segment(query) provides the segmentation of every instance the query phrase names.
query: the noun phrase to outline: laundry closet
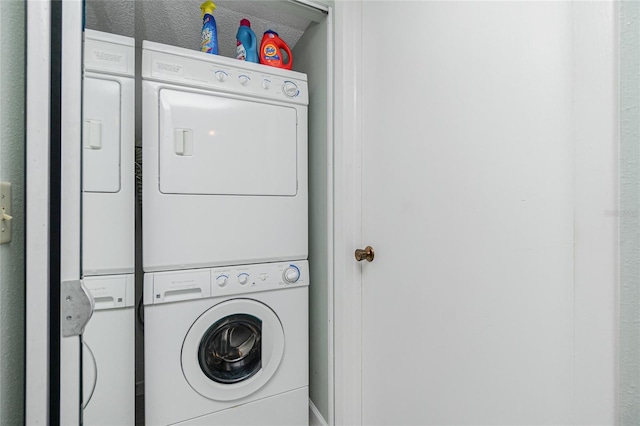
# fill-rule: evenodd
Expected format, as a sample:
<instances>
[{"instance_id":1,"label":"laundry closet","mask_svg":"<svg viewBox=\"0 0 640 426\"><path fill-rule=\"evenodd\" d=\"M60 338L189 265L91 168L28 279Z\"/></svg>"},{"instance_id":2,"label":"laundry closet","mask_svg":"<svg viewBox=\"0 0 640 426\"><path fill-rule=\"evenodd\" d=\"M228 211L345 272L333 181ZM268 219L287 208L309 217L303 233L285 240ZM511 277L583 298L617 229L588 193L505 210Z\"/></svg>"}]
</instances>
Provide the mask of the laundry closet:
<instances>
[{"instance_id":1,"label":"laundry closet","mask_svg":"<svg viewBox=\"0 0 640 426\"><path fill-rule=\"evenodd\" d=\"M270 383L277 380L287 382L287 368L303 371L307 366L288 367L292 357L285 352L296 346L295 340L304 341L308 332L308 404L305 390L303 404L313 421L325 421L332 417L332 336L330 312L332 285L333 11L329 1L216 1L215 15L221 65L230 78L239 78L242 75L265 89L283 87L288 82L296 83L299 90L291 100L278 91L273 98L264 95L256 105L255 117L224 117L224 109L244 100L242 97L222 97L224 105L214 106L210 112L215 113L215 107L220 109L223 123L228 123L228 129L215 129L215 133L233 132L233 126L245 126L245 130L260 134L260 126L269 126L269 104L283 111L282 115L293 114L291 119L300 134L303 124L308 128L303 134L291 136L293 157L275 143L264 147L264 159L243 172L241 163L223 166L228 168L203 168L212 180L220 179L226 186L230 181L238 184L228 191L208 187L205 180L198 181L201 185L186 188L179 178L190 172L189 163L163 163L162 154L155 156L143 146L153 130L176 118L176 113L168 110L155 115L155 121L149 126L149 113L146 111L156 108L143 88L157 54L185 58L185 69L203 57L199 52L202 24L199 1L87 0L85 5L85 162L98 152L89 142L92 133L99 134L100 119L91 121L86 106L90 96L97 107L121 111L120 153L111 153L120 168L120 186L113 192L123 194L131 203L114 213L130 224L129 236L136 235L127 250L132 249L135 241L135 255L127 253L130 269L113 271L126 274L118 276L123 297L107 295L114 300L123 299L108 312L127 312L119 327L133 333L135 327L135 349L114 342L120 350L117 360L124 360L121 370L112 359L106 374L98 354L92 354L91 375L84 368L85 394L88 388L99 389L106 394L135 397L117 405L127 407L124 417L130 419L132 424L145 424L145 383L157 390L155 377L145 377L145 369L149 375L149 363L158 360L158 372L166 368L163 346L153 346L152 354L145 348L145 320L157 318L157 328L147 324L147 334L167 331L181 320L167 320L170 316L184 318L180 312L166 313L157 307L171 310L172 304L154 305L160 299L186 300L195 291L209 294L209 278L212 286L224 292L228 281L237 279L242 283L270 285L273 277L278 277L273 285L308 285L308 298L293 295L281 299L271 295L278 292L262 292L273 298L263 302L277 313L274 317L267 308L263 318L260 306L254 315L260 318L256 323L251 315L239 319L242 330L263 329L264 336L277 336L280 322L289 336L303 336L281 344L284 355L275 349L253 364L253 375L256 369L272 370L274 379L265 378ZM178 240L195 215L202 213L201 204L210 189L220 198L241 195L245 196L231 216L240 217L245 212L245 223L258 234L262 219L277 218L267 238L257 238L243 248L244 235L236 246L234 241L234 226L218 230L209 235L202 234L202 246L187 247L189 244ZM94 38L106 46L111 42L123 49L129 65L127 72L116 71L111 74L126 81L114 90L120 90L121 106L135 97L135 102L124 111L99 100L107 98L86 88L87 77L91 68L86 66L86 61L91 58L86 43ZM293 71L283 71L262 65L247 64L236 60L236 33L241 19L248 19L259 41L266 30L274 30L292 49ZM172 185L168 178L161 183L170 187L160 188L156 202L152 200L154 196L142 188L157 179L144 173L158 173L158 166L174 171L176 179ZM294 320L289 327L276 306L295 312L297 306L308 302L308 329L302 330ZM206 87L192 81L184 86L189 95L172 99L180 105L192 105L207 96ZM196 410L191 412L190 401L183 403L174 399L176 405L186 409L183 417L158 417L148 424L176 423L206 414ZM177 192L196 203L183 211L175 208L175 216L156 220L142 217L150 213L154 217L174 206ZM91 418L92 405L99 404L96 399L85 401L85 424L105 424L108 413L103 408L100 420L100 414ZM101 331L94 326L98 317L95 313L87 328L92 333L90 340L99 341L102 332L104 336L123 336L114 330ZM192 135L186 130L180 134L181 151L171 159L188 158ZM161 240L148 239L152 233L148 224L154 222L153 234L178 238L168 251L163 249ZM260 174L250 170L273 164L274 181L260 180ZM249 422L274 409L268 404L250 410ZM100 217L88 220L104 221L111 206L96 205L93 212L85 210L85 215L102 212ZM119 377L121 390L105 389L104 376ZM241 381L227 371L212 380L239 386L235 381ZM195 260L202 251L222 260L215 265ZM92 241L103 241L110 233L94 237L90 232L85 232L85 247L91 247ZM196 393L207 396L207 386L199 388L198 379L187 380ZM234 401L226 391L207 397L223 401ZM268 204L261 204L256 192L264 193L275 210L268 211ZM282 247L281 253L272 257L262 254L269 252L269 246ZM176 282L193 280L196 284L177 289ZM231 417L216 417L213 421L229 422L236 415L228 409ZM91 196L85 187L85 204L91 207ZM240 253L250 253L242 260L228 262L223 258L240 259ZM309 238L296 239L303 226ZM102 274L85 267L85 276ZM217 249L213 248L216 238L226 243ZM166 258L177 259L174 264L162 258L167 252L174 252ZM222 403L217 409L223 410L235 403ZM206 284L198 285L198 277L206 276ZM92 184L103 192L101 179ZM198 374L186 371L184 358L182 368L186 376ZM265 264L265 267L248 267L249 263ZM167 282L167 292L157 290ZM156 340L160 344L166 340L161 334ZM184 270L195 271L185 279ZM277 205L278 196L287 204ZM173 126L167 133L175 138ZM286 399L281 403L287 406L293 404ZM188 114L183 119L197 121ZM191 327L194 330L204 314ZM132 335L123 338L133 343ZM124 87L131 87L131 92L122 91ZM304 220L300 219L300 211L305 213ZM211 217L212 222L225 219ZM170 414L180 410L167 409ZM308 138L304 146L299 141ZM105 165L99 159L93 163ZM260 119L261 111L267 118Z\"/></svg>"},{"instance_id":2,"label":"laundry closet","mask_svg":"<svg viewBox=\"0 0 640 426\"><path fill-rule=\"evenodd\" d=\"M265 424L265 419L295 413L297 424L490 424L612 424L624 416L625 396L634 383L621 383L618 364L629 359L619 314L628 301L619 298L621 269L634 253L618 231L637 222L635 198L618 211L618 193L634 192L619 172L627 158L618 153L620 134L636 104L620 103L634 94L620 88L636 68L620 69L620 34L636 11L620 15L618 4L605 2L519 2L337 1L316 6L313 1L219 1L215 12L221 56L199 54L201 25L200 1L91 1L27 2L26 251L26 424L231 424L243 415L245 424ZM219 126L191 108L205 99L210 111L221 104L246 111L250 105L282 121L291 133L274 152L257 145L266 164L279 164L275 181L259 179L241 163L186 166L236 128L255 135L256 122L226 120ZM237 27L245 17L258 35L271 28L293 47L294 71L287 72L233 60ZM222 197L236 198L232 223L217 234L195 235L199 247L172 246L173 259L161 259L163 240L144 248L148 218L156 217L156 236L178 242L204 216L202 206ZM256 196L307 211L271 228L254 226L274 216L270 209L256 210ZM195 173L237 176L214 189L206 179L185 186L181 177ZM177 165L169 182L151 175L168 160ZM215 265L196 257L208 250L234 258ZM246 145L225 147L242 152L256 168L264 165ZM264 239L246 233L248 229L271 237L279 253L266 254ZM193 203L180 212L169 201L184 198ZM636 133L629 132L627 155L635 153ZM203 136L212 142L203 152Z\"/></svg>"}]
</instances>

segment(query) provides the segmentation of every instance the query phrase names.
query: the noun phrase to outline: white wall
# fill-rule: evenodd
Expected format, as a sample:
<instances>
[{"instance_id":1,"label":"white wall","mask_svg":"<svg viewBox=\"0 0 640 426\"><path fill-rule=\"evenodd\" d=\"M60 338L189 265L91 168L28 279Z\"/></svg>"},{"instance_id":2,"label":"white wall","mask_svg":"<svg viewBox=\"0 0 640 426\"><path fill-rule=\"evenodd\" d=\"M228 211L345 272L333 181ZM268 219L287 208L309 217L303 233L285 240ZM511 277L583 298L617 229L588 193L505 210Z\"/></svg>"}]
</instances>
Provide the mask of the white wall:
<instances>
[{"instance_id":1,"label":"white wall","mask_svg":"<svg viewBox=\"0 0 640 426\"><path fill-rule=\"evenodd\" d=\"M25 289L24 240L24 136L25 6L24 2L17 0L0 1L0 180L12 182L12 191L13 239L11 243L0 246L0 425L14 425L23 423L24 398L24 293Z\"/></svg>"},{"instance_id":2,"label":"white wall","mask_svg":"<svg viewBox=\"0 0 640 426\"><path fill-rule=\"evenodd\" d=\"M331 375L329 357L329 343L331 322L329 318L329 296L332 283L329 267L329 258L330 242L328 238L331 232L329 213L327 205L330 196L329 179L328 175L332 157L327 142L327 122L328 82L326 58L327 54L327 28L326 21L317 24L312 23L293 50L294 70L307 73L308 77L310 102L309 107L309 252L310 277L309 298L309 340L310 398L326 421L329 417L329 376Z\"/></svg>"}]
</instances>

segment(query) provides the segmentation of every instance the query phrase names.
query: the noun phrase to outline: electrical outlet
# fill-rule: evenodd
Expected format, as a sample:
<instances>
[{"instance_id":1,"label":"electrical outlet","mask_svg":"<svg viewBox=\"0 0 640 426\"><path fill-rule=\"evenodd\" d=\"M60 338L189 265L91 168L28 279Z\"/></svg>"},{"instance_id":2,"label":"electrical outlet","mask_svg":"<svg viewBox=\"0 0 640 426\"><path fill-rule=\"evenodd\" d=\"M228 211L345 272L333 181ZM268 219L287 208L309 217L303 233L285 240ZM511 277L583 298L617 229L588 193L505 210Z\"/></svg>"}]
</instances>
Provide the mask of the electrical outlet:
<instances>
[{"instance_id":1,"label":"electrical outlet","mask_svg":"<svg viewBox=\"0 0 640 426\"><path fill-rule=\"evenodd\" d=\"M0 244L5 244L11 242L12 238L12 229L11 222L13 218L11 215L12 211L11 202L12 204L11 189L11 183L7 182L0 182Z\"/></svg>"}]
</instances>

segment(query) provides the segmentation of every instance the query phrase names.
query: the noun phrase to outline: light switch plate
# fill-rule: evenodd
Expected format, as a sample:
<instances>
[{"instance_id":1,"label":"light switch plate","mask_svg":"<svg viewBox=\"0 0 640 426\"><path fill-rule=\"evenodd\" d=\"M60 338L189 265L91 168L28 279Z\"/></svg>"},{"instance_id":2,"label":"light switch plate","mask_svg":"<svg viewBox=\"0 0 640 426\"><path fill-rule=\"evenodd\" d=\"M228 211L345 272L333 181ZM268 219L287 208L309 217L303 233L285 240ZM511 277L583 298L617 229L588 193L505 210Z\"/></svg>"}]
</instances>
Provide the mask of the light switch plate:
<instances>
[{"instance_id":1,"label":"light switch plate","mask_svg":"<svg viewBox=\"0 0 640 426\"><path fill-rule=\"evenodd\" d=\"M5 244L11 242L12 238L12 228L11 224L12 220L11 216L12 212L11 202L12 204L11 191L11 183L7 182L0 182L0 244Z\"/></svg>"}]
</instances>

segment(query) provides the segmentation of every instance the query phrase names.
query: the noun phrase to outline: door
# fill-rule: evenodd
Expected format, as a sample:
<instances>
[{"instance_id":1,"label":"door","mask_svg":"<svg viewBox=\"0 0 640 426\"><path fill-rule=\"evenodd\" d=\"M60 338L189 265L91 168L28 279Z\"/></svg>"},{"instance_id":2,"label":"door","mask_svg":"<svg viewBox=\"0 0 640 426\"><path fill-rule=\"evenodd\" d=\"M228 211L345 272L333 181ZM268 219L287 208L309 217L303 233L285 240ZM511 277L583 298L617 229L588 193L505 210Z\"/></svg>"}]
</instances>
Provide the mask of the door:
<instances>
[{"instance_id":1,"label":"door","mask_svg":"<svg viewBox=\"0 0 640 426\"><path fill-rule=\"evenodd\" d=\"M579 202L586 187L576 177L583 161L614 163L615 130L598 140L607 157L594 160L575 139L576 128L590 123L576 121L583 103L573 103L577 96L576 45L574 5L567 2L362 2L361 120L361 247L372 245L375 255L373 262L360 262L361 300L361 355L356 350L361 366L361 424L573 424L583 404L583 376L606 377L607 388L593 389L600 423L613 422L613 357L586 355L581 349L614 344L614 327L597 336L587 337L578 321L585 310L583 290L575 279L581 258L576 218L583 214ZM593 286L606 289L604 300L593 302L594 312L613 308L615 273ZM605 226L606 244L615 240L615 229L594 213L594 223ZM592 265L616 261L613 252L591 260ZM614 85L604 72L595 83ZM597 104L607 113L616 107L612 104ZM615 195L614 184L604 190ZM600 120L603 115L593 114L591 120ZM584 369L588 357L591 370ZM613 19L599 24L612 25Z\"/></svg>"},{"instance_id":2,"label":"door","mask_svg":"<svg viewBox=\"0 0 640 426\"><path fill-rule=\"evenodd\" d=\"M238 99L205 92L196 93L169 88L159 90L159 190L164 194L275 196L297 196L298 158L297 112L294 107L252 100Z\"/></svg>"},{"instance_id":3,"label":"door","mask_svg":"<svg viewBox=\"0 0 640 426\"><path fill-rule=\"evenodd\" d=\"M27 19L27 198L26 202L27 266L26 424L81 424L81 335L84 325L91 315L92 302L80 282L81 224L81 109L82 3L75 1L57 2L28 2Z\"/></svg>"}]
</instances>

